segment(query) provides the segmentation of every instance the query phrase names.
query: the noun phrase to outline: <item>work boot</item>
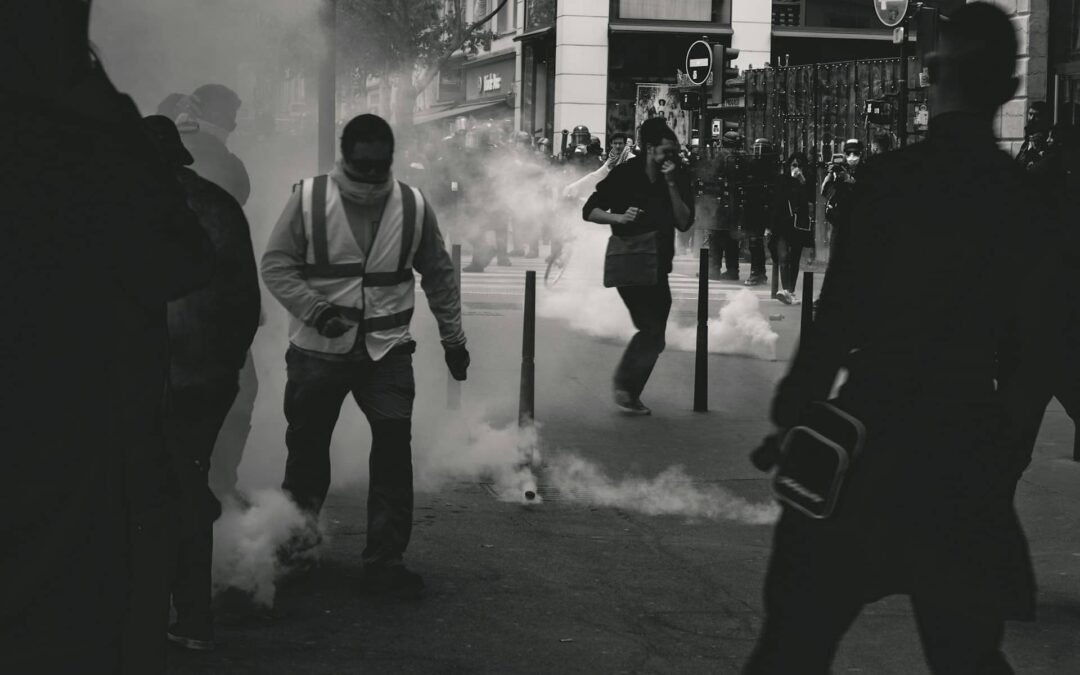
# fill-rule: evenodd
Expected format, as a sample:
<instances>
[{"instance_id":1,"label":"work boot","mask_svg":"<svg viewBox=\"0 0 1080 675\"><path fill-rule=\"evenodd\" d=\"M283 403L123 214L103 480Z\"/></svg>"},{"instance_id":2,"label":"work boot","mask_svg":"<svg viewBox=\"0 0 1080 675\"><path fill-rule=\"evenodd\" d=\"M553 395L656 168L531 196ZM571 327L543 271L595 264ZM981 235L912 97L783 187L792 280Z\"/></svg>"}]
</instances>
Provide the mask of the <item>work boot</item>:
<instances>
[{"instance_id":1,"label":"work boot","mask_svg":"<svg viewBox=\"0 0 1080 675\"><path fill-rule=\"evenodd\" d=\"M719 277L720 280L735 281L739 281L739 271L729 271L721 273Z\"/></svg>"},{"instance_id":2,"label":"work boot","mask_svg":"<svg viewBox=\"0 0 1080 675\"><path fill-rule=\"evenodd\" d=\"M167 634L168 640L186 649L194 651L212 651L215 647L212 626L192 626L177 622L169 628Z\"/></svg>"},{"instance_id":3,"label":"work boot","mask_svg":"<svg viewBox=\"0 0 1080 675\"><path fill-rule=\"evenodd\" d=\"M768 282L768 278L766 274L761 273L755 274L752 273L751 275L744 284L746 286L758 286L766 284Z\"/></svg>"},{"instance_id":4,"label":"work boot","mask_svg":"<svg viewBox=\"0 0 1080 675\"><path fill-rule=\"evenodd\" d=\"M402 597L416 597L423 593L425 586L423 579L420 575L407 569L402 563L391 565L365 565L360 587L362 593L368 595L394 595Z\"/></svg>"},{"instance_id":5,"label":"work boot","mask_svg":"<svg viewBox=\"0 0 1080 675\"><path fill-rule=\"evenodd\" d=\"M651 410L642 403L640 399L623 390L616 390L614 397L616 406L622 414L636 416L646 416L651 415Z\"/></svg>"},{"instance_id":6,"label":"work boot","mask_svg":"<svg viewBox=\"0 0 1080 675\"><path fill-rule=\"evenodd\" d=\"M474 273L482 273L485 271L485 267L473 262L462 270L463 272Z\"/></svg>"},{"instance_id":7,"label":"work boot","mask_svg":"<svg viewBox=\"0 0 1080 675\"><path fill-rule=\"evenodd\" d=\"M509 267L513 265L509 257L501 257L497 259L497 266L502 267Z\"/></svg>"}]
</instances>

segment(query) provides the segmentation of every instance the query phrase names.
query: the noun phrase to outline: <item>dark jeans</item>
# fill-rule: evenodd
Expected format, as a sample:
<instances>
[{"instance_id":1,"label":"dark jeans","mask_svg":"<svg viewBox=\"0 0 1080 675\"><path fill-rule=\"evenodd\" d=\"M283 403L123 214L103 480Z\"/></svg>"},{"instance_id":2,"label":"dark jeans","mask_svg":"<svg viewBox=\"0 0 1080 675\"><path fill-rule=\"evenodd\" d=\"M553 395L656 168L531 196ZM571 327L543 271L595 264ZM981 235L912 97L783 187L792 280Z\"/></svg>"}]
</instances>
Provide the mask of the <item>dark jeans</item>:
<instances>
[{"instance_id":1,"label":"dark jeans","mask_svg":"<svg viewBox=\"0 0 1080 675\"><path fill-rule=\"evenodd\" d=\"M411 419L415 390L412 366L412 348L398 348L379 361L343 362L321 359L290 348L286 356L288 377L285 393L285 415L288 423L286 442L288 453L283 487L302 509L312 514L319 512L329 489L331 472L329 452L332 434L345 398L351 393L370 423L372 435L368 513L367 544L362 556L365 565L399 564L411 537L413 498L411 447Z\"/></svg>"},{"instance_id":2,"label":"dark jeans","mask_svg":"<svg viewBox=\"0 0 1080 675\"><path fill-rule=\"evenodd\" d=\"M803 247L801 238L796 235L775 234L769 238L768 243L772 259L778 264L781 289L794 293L799 276L799 271Z\"/></svg>"},{"instance_id":3,"label":"dark jeans","mask_svg":"<svg viewBox=\"0 0 1080 675\"><path fill-rule=\"evenodd\" d=\"M259 389L259 382L250 352L239 377L239 391L219 433L213 451L209 480L211 488L218 497L222 498L235 491L238 478L238 470L251 429L252 417Z\"/></svg>"},{"instance_id":4,"label":"dark jeans","mask_svg":"<svg viewBox=\"0 0 1080 675\"><path fill-rule=\"evenodd\" d=\"M237 379L175 389L171 392L165 422L166 442L180 490L181 523L176 565L172 582L172 600L179 623L200 628L210 628L212 624L211 599L211 583L213 523L220 514L220 504L209 489L208 477L214 444L238 392Z\"/></svg>"},{"instance_id":5,"label":"dark jeans","mask_svg":"<svg viewBox=\"0 0 1080 675\"><path fill-rule=\"evenodd\" d=\"M751 276L767 276L766 265L765 240L764 235L750 234L748 246L749 250L751 266L750 272Z\"/></svg>"},{"instance_id":6,"label":"dark jeans","mask_svg":"<svg viewBox=\"0 0 1080 675\"><path fill-rule=\"evenodd\" d=\"M665 348L665 332L672 301L667 275L662 275L659 283L654 286L624 287L618 290L637 330L626 349L615 373L614 385L617 390L624 390L636 399L641 395L659 357Z\"/></svg>"},{"instance_id":7,"label":"dark jeans","mask_svg":"<svg viewBox=\"0 0 1080 675\"><path fill-rule=\"evenodd\" d=\"M765 621L756 647L744 671L748 675L828 674L840 640L860 613L866 600L855 579L862 571L862 553L841 528L834 528L831 520L806 524L807 518L786 511L778 526L765 584ZM919 575L910 595L916 624L931 671L943 675L993 675L1013 673L1000 649L1004 634L1004 619L974 607L963 586L934 579L932 574Z\"/></svg>"},{"instance_id":8,"label":"dark jeans","mask_svg":"<svg viewBox=\"0 0 1080 675\"><path fill-rule=\"evenodd\" d=\"M710 277L718 278L722 270L721 263L725 264L728 273L739 274L740 243L729 230L710 230L709 235Z\"/></svg>"}]
</instances>

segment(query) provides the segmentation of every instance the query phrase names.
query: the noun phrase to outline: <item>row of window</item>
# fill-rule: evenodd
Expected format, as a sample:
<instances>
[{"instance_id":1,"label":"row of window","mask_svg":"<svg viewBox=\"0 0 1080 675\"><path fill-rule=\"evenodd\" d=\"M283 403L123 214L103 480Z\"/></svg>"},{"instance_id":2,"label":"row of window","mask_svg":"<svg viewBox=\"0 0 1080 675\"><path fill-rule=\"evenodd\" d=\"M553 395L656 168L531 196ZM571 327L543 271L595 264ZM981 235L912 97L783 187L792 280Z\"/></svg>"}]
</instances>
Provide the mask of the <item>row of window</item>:
<instances>
[{"instance_id":1,"label":"row of window","mask_svg":"<svg viewBox=\"0 0 1080 675\"><path fill-rule=\"evenodd\" d=\"M872 3L867 0L771 0L773 23L777 26L858 29L880 28ZM766 2L770 0L610 0L612 20L660 20L730 24L732 2ZM525 31L541 29L554 25L558 0L525 0ZM484 3L496 0L476 0Z\"/></svg>"}]
</instances>

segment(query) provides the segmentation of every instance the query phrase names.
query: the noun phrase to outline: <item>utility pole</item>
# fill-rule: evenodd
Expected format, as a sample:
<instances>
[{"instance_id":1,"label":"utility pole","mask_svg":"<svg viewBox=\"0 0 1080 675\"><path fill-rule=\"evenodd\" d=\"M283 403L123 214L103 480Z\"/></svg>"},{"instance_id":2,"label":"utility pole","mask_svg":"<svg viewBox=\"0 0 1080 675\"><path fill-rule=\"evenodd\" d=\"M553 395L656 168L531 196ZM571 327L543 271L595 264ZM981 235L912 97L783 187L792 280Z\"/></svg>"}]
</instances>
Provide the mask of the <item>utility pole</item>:
<instances>
[{"instance_id":1,"label":"utility pole","mask_svg":"<svg viewBox=\"0 0 1080 675\"><path fill-rule=\"evenodd\" d=\"M319 66L318 81L318 169L320 173L327 173L332 169L336 158L336 21L337 0L322 0L321 15L323 30L325 38L325 52Z\"/></svg>"}]
</instances>

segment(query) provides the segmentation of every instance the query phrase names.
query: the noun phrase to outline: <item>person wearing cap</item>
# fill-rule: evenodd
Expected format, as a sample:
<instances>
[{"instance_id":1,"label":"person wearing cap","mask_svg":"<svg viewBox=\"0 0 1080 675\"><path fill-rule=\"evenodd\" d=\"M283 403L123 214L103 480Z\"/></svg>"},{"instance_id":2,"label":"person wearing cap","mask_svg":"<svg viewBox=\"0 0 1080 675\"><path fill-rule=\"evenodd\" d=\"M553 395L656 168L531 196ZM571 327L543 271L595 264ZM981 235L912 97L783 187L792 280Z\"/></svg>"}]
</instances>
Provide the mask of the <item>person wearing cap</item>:
<instances>
[{"instance_id":1,"label":"person wearing cap","mask_svg":"<svg viewBox=\"0 0 1080 675\"><path fill-rule=\"evenodd\" d=\"M455 380L465 381L470 361L462 319L460 287L433 209L420 191L393 178L394 133L383 118L365 113L348 122L341 136L341 158L331 173L302 181L289 199L271 235L261 266L264 284L291 315L284 408L288 426L284 440L288 451L283 488L315 525L331 483L330 443L343 403L350 393L368 420L371 430L370 475L362 589L371 593L417 594L424 588L422 577L404 566L404 554L411 538L413 519L412 420L415 389L412 358L417 347L410 330L416 302L415 272L420 272L425 299L437 322L447 366Z\"/></svg>"},{"instance_id":2,"label":"person wearing cap","mask_svg":"<svg viewBox=\"0 0 1080 675\"><path fill-rule=\"evenodd\" d=\"M850 208L854 187L857 182L856 178L860 171L863 151L862 141L853 138L846 141L843 148L843 161L831 163L821 187L821 195L826 199L825 218L833 229L829 241L830 258L834 254L839 231L847 225L850 219Z\"/></svg>"},{"instance_id":3,"label":"person wearing cap","mask_svg":"<svg viewBox=\"0 0 1080 675\"><path fill-rule=\"evenodd\" d=\"M146 125L187 196L187 200L214 247L216 264L209 285L169 303L167 312L170 349L170 387L164 425L166 444L180 490L181 524L178 556L171 588L177 619L167 634L170 640L192 650L210 650L215 645L211 608L212 525L221 512L221 505L209 488L208 475L216 439L239 391L239 376L257 328L261 309L257 270L248 223L238 203L228 192L189 169L194 162L171 119L156 114L145 119Z\"/></svg>"},{"instance_id":4,"label":"person wearing cap","mask_svg":"<svg viewBox=\"0 0 1080 675\"><path fill-rule=\"evenodd\" d=\"M929 672L937 674L1013 673L1002 649L1006 619L1033 619L1036 593L1030 553L1013 504L1018 439L1042 401L1033 396L1057 365L1060 305L1005 276L985 272L1021 259L1056 275L1057 241L1048 218L1031 210L1023 177L1013 159L999 148L993 125L998 109L1016 94L1017 36L1009 16L994 4L979 2L962 5L942 27L937 52L928 55L930 110L935 111L925 140L881 156L861 173L852 193L851 227L842 227L823 285L812 333L803 335L789 370L777 389L770 413L779 433L805 422L809 406L826 399L865 426L865 445L849 464L834 512L817 520L785 504L776 528L764 588L765 617L756 647L744 672L751 675L829 672L839 643L867 604L898 593L909 596ZM863 656L867 671L880 671L886 657L880 653ZM935 242L919 248L919 268L912 270L910 243ZM977 297L955 279L980 279ZM836 395L831 394L841 367L848 376Z\"/></svg>"}]
</instances>

